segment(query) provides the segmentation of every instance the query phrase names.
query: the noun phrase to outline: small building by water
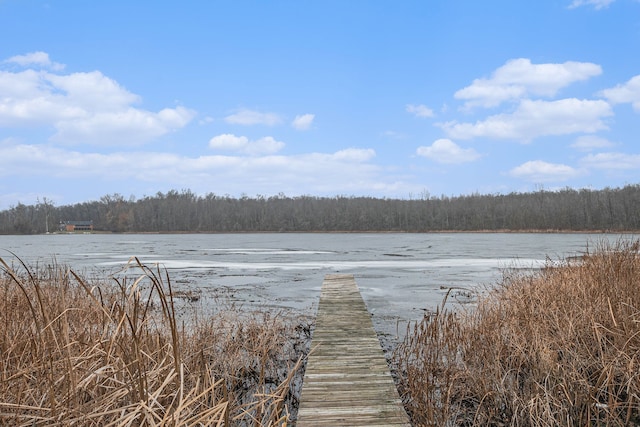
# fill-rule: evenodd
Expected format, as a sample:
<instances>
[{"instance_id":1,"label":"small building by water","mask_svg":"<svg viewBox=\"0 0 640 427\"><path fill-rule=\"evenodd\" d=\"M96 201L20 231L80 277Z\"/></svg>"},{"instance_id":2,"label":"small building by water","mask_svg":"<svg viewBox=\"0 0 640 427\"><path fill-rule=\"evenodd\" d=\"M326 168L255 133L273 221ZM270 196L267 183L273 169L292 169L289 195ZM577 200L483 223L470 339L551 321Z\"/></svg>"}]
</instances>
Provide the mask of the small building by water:
<instances>
[{"instance_id":1,"label":"small building by water","mask_svg":"<svg viewBox=\"0 0 640 427\"><path fill-rule=\"evenodd\" d=\"M61 221L59 225L59 230L62 232L92 232L94 229L93 224L93 220L84 220L82 221Z\"/></svg>"}]
</instances>

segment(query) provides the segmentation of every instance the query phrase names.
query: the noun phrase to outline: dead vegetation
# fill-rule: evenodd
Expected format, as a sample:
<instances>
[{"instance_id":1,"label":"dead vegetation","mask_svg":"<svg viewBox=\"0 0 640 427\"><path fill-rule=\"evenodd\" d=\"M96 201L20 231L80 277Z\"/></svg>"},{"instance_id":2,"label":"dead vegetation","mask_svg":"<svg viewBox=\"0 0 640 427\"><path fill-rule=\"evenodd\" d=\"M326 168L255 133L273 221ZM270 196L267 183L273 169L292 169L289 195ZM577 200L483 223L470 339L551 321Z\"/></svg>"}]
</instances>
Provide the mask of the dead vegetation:
<instances>
[{"instance_id":1,"label":"dead vegetation","mask_svg":"<svg viewBox=\"0 0 640 427\"><path fill-rule=\"evenodd\" d=\"M102 426L216 425L223 426L284 426L294 419L301 382L301 358L308 349L309 327L281 313L223 310L210 317L194 317L182 322L172 298L192 300L192 294L173 289L167 274L134 261L135 272L108 281L89 280L60 265L35 268L10 266L0 260L0 425L25 426L75 425ZM411 327L391 359L406 408L415 426L640 426L640 242L620 242L613 247L602 245L579 259L532 274L507 273L502 283L480 298L475 309L460 311L438 310Z\"/></svg>"},{"instance_id":2,"label":"dead vegetation","mask_svg":"<svg viewBox=\"0 0 640 427\"><path fill-rule=\"evenodd\" d=\"M400 393L415 426L621 426L640 425L640 271L639 242L621 242L613 247L602 245L584 256L581 262L568 262L558 267L549 267L533 275L507 274L501 284L480 299L476 308L462 311L438 310L411 327L393 357L393 365L400 380Z\"/></svg>"},{"instance_id":3,"label":"dead vegetation","mask_svg":"<svg viewBox=\"0 0 640 427\"><path fill-rule=\"evenodd\" d=\"M178 322L169 277L160 270L147 267L133 259L136 274L100 281L90 281L66 268L56 266L34 269L27 266L9 266L2 259L0 283L0 425L25 426L75 425L92 426L223 426L286 426L297 405L295 388L300 386L301 366L308 338L295 320L280 313L225 311L208 318L194 318L187 322Z\"/></svg>"}]
</instances>

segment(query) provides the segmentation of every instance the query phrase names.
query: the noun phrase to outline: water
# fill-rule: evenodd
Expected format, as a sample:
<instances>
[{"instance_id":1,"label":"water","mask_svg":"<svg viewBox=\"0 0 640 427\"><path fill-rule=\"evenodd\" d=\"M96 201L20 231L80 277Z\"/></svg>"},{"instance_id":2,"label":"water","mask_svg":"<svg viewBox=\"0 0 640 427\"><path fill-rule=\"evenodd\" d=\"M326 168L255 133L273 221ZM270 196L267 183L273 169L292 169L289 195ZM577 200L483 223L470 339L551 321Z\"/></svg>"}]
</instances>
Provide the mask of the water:
<instances>
[{"instance_id":1,"label":"water","mask_svg":"<svg viewBox=\"0 0 640 427\"><path fill-rule=\"evenodd\" d=\"M324 275L330 273L347 273L354 274L378 331L390 335L403 331L406 321L421 319L426 310L431 310L441 303L448 288L483 289L499 280L504 269L538 269L546 263L577 255L605 239L614 242L620 239L620 235L483 233L405 234L383 233L358 234L133 234L129 235L95 234L61 234L30 236L0 236L0 257L11 264L16 261L11 252L33 267L58 262L88 276L106 277L120 271L134 255L147 265L159 265L168 271L175 289L201 294L199 304L207 310L221 291L248 307L284 308L313 313L316 308Z\"/></svg>"}]
</instances>

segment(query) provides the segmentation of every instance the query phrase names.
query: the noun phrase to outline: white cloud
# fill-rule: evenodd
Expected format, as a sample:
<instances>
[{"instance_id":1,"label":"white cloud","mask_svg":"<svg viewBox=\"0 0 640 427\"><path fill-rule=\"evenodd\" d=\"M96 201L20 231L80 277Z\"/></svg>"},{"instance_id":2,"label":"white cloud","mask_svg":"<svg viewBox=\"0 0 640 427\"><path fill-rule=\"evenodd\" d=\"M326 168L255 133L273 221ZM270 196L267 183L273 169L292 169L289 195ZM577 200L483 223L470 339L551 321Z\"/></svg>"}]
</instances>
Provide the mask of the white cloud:
<instances>
[{"instance_id":1,"label":"white cloud","mask_svg":"<svg viewBox=\"0 0 640 427\"><path fill-rule=\"evenodd\" d=\"M228 124L249 125L263 125L272 126L280 124L282 120L280 116L274 113L263 113L256 111L244 109L228 116L224 119Z\"/></svg>"},{"instance_id":2,"label":"white cloud","mask_svg":"<svg viewBox=\"0 0 640 427\"><path fill-rule=\"evenodd\" d=\"M571 9L583 6L591 5L597 10L605 8L616 0L574 0L569 7Z\"/></svg>"},{"instance_id":3,"label":"white cloud","mask_svg":"<svg viewBox=\"0 0 640 427\"><path fill-rule=\"evenodd\" d=\"M277 140L270 136L265 136L267 137L260 138L248 145L247 149L244 151L252 155L265 154L272 154L277 152L284 148L285 143Z\"/></svg>"},{"instance_id":4,"label":"white cloud","mask_svg":"<svg viewBox=\"0 0 640 427\"><path fill-rule=\"evenodd\" d=\"M232 134L222 134L212 138L209 142L209 147L214 149L231 150L242 150L249 142L248 138L244 136L236 136Z\"/></svg>"},{"instance_id":5,"label":"white cloud","mask_svg":"<svg viewBox=\"0 0 640 427\"><path fill-rule=\"evenodd\" d=\"M430 146L421 146L416 150L417 155L428 158L440 163L455 164L465 163L474 161L482 157L473 148L465 149L462 148L449 139L438 139Z\"/></svg>"},{"instance_id":6,"label":"white cloud","mask_svg":"<svg viewBox=\"0 0 640 427\"><path fill-rule=\"evenodd\" d=\"M308 130L311 126L314 120L315 116L314 114L306 114L302 115L297 115L290 125L297 130Z\"/></svg>"},{"instance_id":7,"label":"white cloud","mask_svg":"<svg viewBox=\"0 0 640 427\"><path fill-rule=\"evenodd\" d=\"M0 100L0 126L7 127L13 127L25 125L55 125L57 121L75 119L87 116L88 112L81 107L75 105L67 100L64 93L60 92L47 78L52 74L29 70L16 73L0 71L0 92L3 96Z\"/></svg>"},{"instance_id":8,"label":"white cloud","mask_svg":"<svg viewBox=\"0 0 640 427\"><path fill-rule=\"evenodd\" d=\"M573 144L571 144L571 147L581 151L591 151L595 149L612 147L616 144L604 138L593 135L585 135L577 138Z\"/></svg>"},{"instance_id":9,"label":"white cloud","mask_svg":"<svg viewBox=\"0 0 640 427\"><path fill-rule=\"evenodd\" d=\"M343 162L345 161L350 162L355 162L360 163L369 161L376 156L375 150L371 149L367 149L347 148L348 149L339 150L333 154L333 159Z\"/></svg>"},{"instance_id":10,"label":"white cloud","mask_svg":"<svg viewBox=\"0 0 640 427\"><path fill-rule=\"evenodd\" d=\"M18 144L16 145L8 145L0 147L0 176L21 176L22 174L30 176L38 176L44 174L51 178L59 177L69 173L79 177L84 175L82 172L94 172L98 173L104 167L104 163L100 162L93 165L93 171L90 166L90 162L96 159L95 155L88 155L75 152L71 152L45 145L34 145ZM83 157L82 162L78 161L79 156Z\"/></svg>"},{"instance_id":11,"label":"white cloud","mask_svg":"<svg viewBox=\"0 0 640 427\"><path fill-rule=\"evenodd\" d=\"M273 137L269 136L258 139L254 141L250 141L246 136L236 136L232 134L223 134L213 137L209 142L210 148L221 150L228 150L251 155L273 154L281 150L285 145L284 143L276 140Z\"/></svg>"},{"instance_id":12,"label":"white cloud","mask_svg":"<svg viewBox=\"0 0 640 427\"><path fill-rule=\"evenodd\" d=\"M591 169L615 170L640 170L640 154L629 154L614 152L608 152L606 153L590 154L581 159L581 163L583 166Z\"/></svg>"},{"instance_id":13,"label":"white cloud","mask_svg":"<svg viewBox=\"0 0 640 427\"><path fill-rule=\"evenodd\" d=\"M131 108L120 111L95 113L85 118L61 121L56 124L57 133L52 137L53 141L64 143L77 144L85 143L106 146L139 145L183 127L193 119L194 112L183 107L178 107L174 109L163 109L157 113Z\"/></svg>"},{"instance_id":14,"label":"white cloud","mask_svg":"<svg viewBox=\"0 0 640 427\"><path fill-rule=\"evenodd\" d=\"M330 153L310 153L290 156L278 155L253 156L233 155L209 155L189 157L178 154L146 151L102 153L86 153L58 148L47 145L13 145L9 142L0 146L0 176L18 179L45 176L48 182L59 180L71 180L63 182L92 181L98 189L101 181L109 182L109 188L118 188L116 182L125 184L129 193L140 192L135 188L147 188L144 183L150 183L153 188L190 188L193 192L227 194L275 194L282 192L289 195L303 194L354 195L387 194L394 195L421 190L403 181L404 176L391 175L371 162L375 155L375 150L351 148Z\"/></svg>"},{"instance_id":15,"label":"white cloud","mask_svg":"<svg viewBox=\"0 0 640 427\"><path fill-rule=\"evenodd\" d=\"M603 90L600 94L609 100L612 104L627 103L631 103L635 111L640 112L640 74L632 78L624 84L618 85L613 88Z\"/></svg>"},{"instance_id":16,"label":"white cloud","mask_svg":"<svg viewBox=\"0 0 640 427\"><path fill-rule=\"evenodd\" d=\"M79 73L64 75L47 74L42 76L43 84L49 84L59 93L63 93L66 102L73 105L80 107L86 110L119 111L127 107L132 104L139 103L142 99L137 95L131 93L112 79L105 76L99 71Z\"/></svg>"},{"instance_id":17,"label":"white cloud","mask_svg":"<svg viewBox=\"0 0 640 427\"><path fill-rule=\"evenodd\" d=\"M3 62L10 63L14 63L19 65L23 67L34 66L39 66L51 69L55 71L60 71L65 68L65 65L51 61L48 54L41 51L33 52L23 55L17 55L10 58Z\"/></svg>"},{"instance_id":18,"label":"white cloud","mask_svg":"<svg viewBox=\"0 0 640 427\"><path fill-rule=\"evenodd\" d=\"M513 177L536 183L565 181L577 177L583 173L581 171L564 164L556 164L538 160L534 161L529 161L513 169L508 173Z\"/></svg>"},{"instance_id":19,"label":"white cloud","mask_svg":"<svg viewBox=\"0 0 640 427\"><path fill-rule=\"evenodd\" d=\"M530 60L525 58L520 58L507 61L504 65L494 71L490 79L483 78L474 80L472 84L456 92L454 96L458 99L466 100L465 107L469 108L477 106L486 107L494 107L506 101L521 99L532 95L550 97L555 96L560 89L578 81L583 81L602 73L602 69L599 65L591 63L570 61L559 64L554 63L532 64Z\"/></svg>"},{"instance_id":20,"label":"white cloud","mask_svg":"<svg viewBox=\"0 0 640 427\"><path fill-rule=\"evenodd\" d=\"M128 91L116 82L98 71L84 73L58 74L40 70L28 69L20 72L0 71L0 92L3 96L0 100L0 127L12 128L19 127L51 127L56 131L52 138L55 142L70 143L117 145L138 145L185 126L195 117L195 112L184 107L167 108L154 112L133 107L132 104L140 102L140 97ZM48 56L39 55L33 56L25 55L24 64L48 60Z\"/></svg>"},{"instance_id":21,"label":"white cloud","mask_svg":"<svg viewBox=\"0 0 640 427\"><path fill-rule=\"evenodd\" d=\"M603 119L613 114L610 106L607 102L600 100L581 100L573 98L554 101L530 100L522 100L514 113L493 115L484 120L473 123L460 123L453 121L439 124L449 137L456 139L468 139L476 137L485 137L499 139L511 139L524 142L528 142L540 136L561 135L576 133L592 133L608 128Z\"/></svg>"},{"instance_id":22,"label":"white cloud","mask_svg":"<svg viewBox=\"0 0 640 427\"><path fill-rule=\"evenodd\" d=\"M433 110L422 104L416 105L412 104L408 104L406 107L406 112L407 112L421 118L429 118L434 116Z\"/></svg>"}]
</instances>

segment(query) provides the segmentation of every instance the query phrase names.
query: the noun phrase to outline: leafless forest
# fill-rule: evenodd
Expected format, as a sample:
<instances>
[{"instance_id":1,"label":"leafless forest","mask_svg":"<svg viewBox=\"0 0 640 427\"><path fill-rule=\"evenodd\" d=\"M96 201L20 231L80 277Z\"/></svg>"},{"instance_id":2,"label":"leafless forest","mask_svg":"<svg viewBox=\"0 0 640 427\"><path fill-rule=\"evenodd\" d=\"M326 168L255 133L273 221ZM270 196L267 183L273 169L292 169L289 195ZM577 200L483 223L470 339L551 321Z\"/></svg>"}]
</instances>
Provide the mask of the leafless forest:
<instances>
[{"instance_id":1,"label":"leafless forest","mask_svg":"<svg viewBox=\"0 0 640 427\"><path fill-rule=\"evenodd\" d=\"M116 194L106 195L99 200L58 207L45 198L32 205L19 204L0 212L0 234L31 234L57 231L60 221L93 221L95 231L114 232L272 232L391 231L404 232L502 230L613 231L640 230L640 183L619 188L608 188L597 190L567 188L557 191L540 190L536 192L486 195L476 194L455 197L423 195L417 198L399 199L347 196L326 197L306 196L290 197L282 194L277 196L234 197L209 193L200 197L189 190L173 190L137 199Z\"/></svg>"}]
</instances>

